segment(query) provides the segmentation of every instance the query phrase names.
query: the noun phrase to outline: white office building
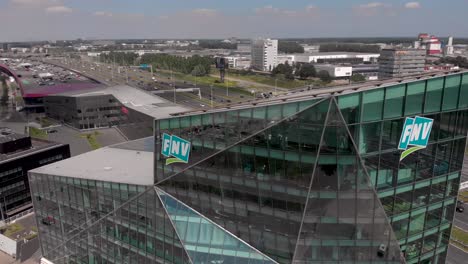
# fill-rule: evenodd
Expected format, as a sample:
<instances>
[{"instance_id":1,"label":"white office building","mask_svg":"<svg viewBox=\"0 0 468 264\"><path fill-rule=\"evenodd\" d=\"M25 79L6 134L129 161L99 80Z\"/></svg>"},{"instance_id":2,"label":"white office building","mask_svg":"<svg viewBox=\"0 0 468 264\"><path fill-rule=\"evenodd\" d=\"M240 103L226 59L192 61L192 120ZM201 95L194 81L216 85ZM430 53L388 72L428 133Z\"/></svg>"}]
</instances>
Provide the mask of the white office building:
<instances>
[{"instance_id":1,"label":"white office building","mask_svg":"<svg viewBox=\"0 0 468 264\"><path fill-rule=\"evenodd\" d=\"M314 64L315 68L317 72L321 71L325 71L328 72L331 77L336 78L342 78L351 77L352 75L352 66L333 65L329 64Z\"/></svg>"},{"instance_id":2,"label":"white office building","mask_svg":"<svg viewBox=\"0 0 468 264\"><path fill-rule=\"evenodd\" d=\"M278 40L266 39L256 39L252 41L251 56L251 63L252 67L260 70L267 71L271 71L278 63Z\"/></svg>"}]
</instances>

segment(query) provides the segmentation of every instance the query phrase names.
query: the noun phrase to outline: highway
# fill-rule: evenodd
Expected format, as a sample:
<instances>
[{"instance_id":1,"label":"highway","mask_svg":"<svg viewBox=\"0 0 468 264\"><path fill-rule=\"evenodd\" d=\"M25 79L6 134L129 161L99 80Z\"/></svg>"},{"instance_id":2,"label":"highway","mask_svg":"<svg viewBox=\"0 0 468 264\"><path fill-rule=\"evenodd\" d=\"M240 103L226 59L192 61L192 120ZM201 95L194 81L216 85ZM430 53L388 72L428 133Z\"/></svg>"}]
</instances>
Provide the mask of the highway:
<instances>
[{"instance_id":1,"label":"highway","mask_svg":"<svg viewBox=\"0 0 468 264\"><path fill-rule=\"evenodd\" d=\"M157 95L170 101L196 109L209 109L213 104L213 107L222 106L229 103L238 102L255 98L246 92L242 93L232 90L229 91L229 96L226 96L226 89L214 86L203 85L172 79L165 72L164 74L154 73L155 81L152 78L151 72L134 67L133 68L114 66L109 64L97 63L88 61L71 59L46 59L44 62L53 64L80 72L94 78L107 85L114 85L125 84L148 91L158 91ZM199 88L201 92L201 99L198 92L176 92L174 97L174 85L177 89L190 88ZM159 93L162 91L168 91L165 93ZM213 100L210 99L213 94Z\"/></svg>"}]
</instances>

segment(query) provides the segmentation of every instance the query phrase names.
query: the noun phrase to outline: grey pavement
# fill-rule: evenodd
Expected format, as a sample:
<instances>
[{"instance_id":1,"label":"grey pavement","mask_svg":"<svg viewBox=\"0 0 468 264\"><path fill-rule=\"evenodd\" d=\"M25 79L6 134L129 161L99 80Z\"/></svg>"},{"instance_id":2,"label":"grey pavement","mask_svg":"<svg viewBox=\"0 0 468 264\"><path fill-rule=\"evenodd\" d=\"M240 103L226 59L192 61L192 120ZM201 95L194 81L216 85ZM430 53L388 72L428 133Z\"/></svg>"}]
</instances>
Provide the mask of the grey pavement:
<instances>
[{"instance_id":1,"label":"grey pavement","mask_svg":"<svg viewBox=\"0 0 468 264\"><path fill-rule=\"evenodd\" d=\"M97 130L95 130L84 132L71 128L67 126L61 126L53 128L58 132L48 134L48 140L65 144L69 144L70 146L71 155L74 156L88 152L92 150L88 142L85 138L81 137L81 134L86 133L92 133ZM114 128L105 128L101 129L98 129L99 135L96 137L101 146L106 146L115 144L120 143L127 140ZM26 122L0 122L0 127L9 127L14 131L18 133L24 134L25 130Z\"/></svg>"},{"instance_id":2,"label":"grey pavement","mask_svg":"<svg viewBox=\"0 0 468 264\"><path fill-rule=\"evenodd\" d=\"M33 255L32 257L23 262L21 262L19 261L7 254L2 251L0 251L0 263L3 264L20 264L18 263L25 264L36 264L40 263L41 253L40 249L38 249Z\"/></svg>"},{"instance_id":3,"label":"grey pavement","mask_svg":"<svg viewBox=\"0 0 468 264\"><path fill-rule=\"evenodd\" d=\"M451 264L467 263L468 256L468 252L462 250L454 246L450 245L448 251L446 263ZM453 225L462 229L468 231L468 211L461 213L455 211ZM468 181L468 156L465 154L463 167L462 171L461 182ZM468 209L466 204L465 206L465 210Z\"/></svg>"},{"instance_id":4,"label":"grey pavement","mask_svg":"<svg viewBox=\"0 0 468 264\"><path fill-rule=\"evenodd\" d=\"M33 254L34 255L25 261L23 263L7 254L2 251L0 251L0 263L3 264L15 264L19 263L26 264L35 264L39 263L41 255L40 249L39 249ZM32 227L36 226L36 222L35 219L34 214L30 214L26 216L21 218L20 218L15 221L16 223L20 223L25 229L21 231L22 234L29 233Z\"/></svg>"},{"instance_id":5,"label":"grey pavement","mask_svg":"<svg viewBox=\"0 0 468 264\"><path fill-rule=\"evenodd\" d=\"M456 247L451 245L449 245L448 252L445 264L466 264L467 262L467 257L468 257L467 253Z\"/></svg>"},{"instance_id":6,"label":"grey pavement","mask_svg":"<svg viewBox=\"0 0 468 264\"><path fill-rule=\"evenodd\" d=\"M126 140L116 129L112 128L107 128L83 132L74 129L66 126L56 127L57 132L48 134L48 139L55 142L66 143L70 145L71 156L75 156L87 152L91 151L92 149L85 137L81 137L82 134L90 133L94 133L94 131L98 131L99 133L97 139L101 146L106 146L115 144L120 143L126 141Z\"/></svg>"}]
</instances>

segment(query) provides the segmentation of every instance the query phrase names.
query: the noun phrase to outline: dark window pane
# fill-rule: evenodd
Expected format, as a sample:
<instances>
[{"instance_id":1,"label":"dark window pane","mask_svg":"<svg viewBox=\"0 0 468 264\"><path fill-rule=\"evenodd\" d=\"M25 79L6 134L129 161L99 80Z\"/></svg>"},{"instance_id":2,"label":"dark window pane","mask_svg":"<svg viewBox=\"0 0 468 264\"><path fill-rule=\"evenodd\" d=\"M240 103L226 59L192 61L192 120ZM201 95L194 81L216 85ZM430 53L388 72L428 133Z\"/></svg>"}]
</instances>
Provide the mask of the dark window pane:
<instances>
[{"instance_id":1,"label":"dark window pane","mask_svg":"<svg viewBox=\"0 0 468 264\"><path fill-rule=\"evenodd\" d=\"M426 95L424 112L427 113L431 112L440 111L440 110L444 80L443 78L438 78L436 79L431 79L427 81Z\"/></svg>"},{"instance_id":2,"label":"dark window pane","mask_svg":"<svg viewBox=\"0 0 468 264\"><path fill-rule=\"evenodd\" d=\"M384 118L388 118L401 117L403 112L403 105L405 94L405 85L398 85L394 87L390 87L386 89L385 98L385 103Z\"/></svg>"},{"instance_id":3,"label":"dark window pane","mask_svg":"<svg viewBox=\"0 0 468 264\"><path fill-rule=\"evenodd\" d=\"M338 97L338 103L343 116L346 122L346 123L351 124L355 123L359 121L359 117L360 111L359 112L360 101L360 97L361 93L353 93L355 94L343 95Z\"/></svg>"},{"instance_id":4,"label":"dark window pane","mask_svg":"<svg viewBox=\"0 0 468 264\"><path fill-rule=\"evenodd\" d=\"M420 82L416 82L407 84L407 94L405 108L405 115L411 115L420 114L422 111L422 106L424 98L425 85L424 81Z\"/></svg>"},{"instance_id":5,"label":"dark window pane","mask_svg":"<svg viewBox=\"0 0 468 264\"><path fill-rule=\"evenodd\" d=\"M460 93L459 108L467 108L468 106L468 99L467 101L468 95L468 73L465 73L463 76L461 89Z\"/></svg>"},{"instance_id":6,"label":"dark window pane","mask_svg":"<svg viewBox=\"0 0 468 264\"><path fill-rule=\"evenodd\" d=\"M382 112L384 96L384 91L381 89L377 89L379 90L375 90L364 92L363 95L363 104L362 117L362 121L373 121L378 120L382 118Z\"/></svg>"},{"instance_id":7,"label":"dark window pane","mask_svg":"<svg viewBox=\"0 0 468 264\"><path fill-rule=\"evenodd\" d=\"M442 109L445 110L451 110L457 108L458 99L460 83L460 77L459 75L455 75L453 76L449 76L445 78L445 85L444 92Z\"/></svg>"}]
</instances>

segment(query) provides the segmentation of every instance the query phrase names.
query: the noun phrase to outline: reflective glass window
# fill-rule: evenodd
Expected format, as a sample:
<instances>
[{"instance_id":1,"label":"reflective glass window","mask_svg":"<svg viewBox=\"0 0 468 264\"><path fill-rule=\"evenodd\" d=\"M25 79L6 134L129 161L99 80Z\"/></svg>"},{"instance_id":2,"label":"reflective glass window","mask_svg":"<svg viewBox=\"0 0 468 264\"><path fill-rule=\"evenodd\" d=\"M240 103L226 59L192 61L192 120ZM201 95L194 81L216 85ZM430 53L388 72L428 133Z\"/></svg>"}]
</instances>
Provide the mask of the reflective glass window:
<instances>
[{"instance_id":1,"label":"reflective glass window","mask_svg":"<svg viewBox=\"0 0 468 264\"><path fill-rule=\"evenodd\" d=\"M444 79L442 78L439 78L435 79L431 79L427 81L426 95L425 102L425 107L424 112L426 113L440 111L442 97L442 93L444 84Z\"/></svg>"},{"instance_id":2,"label":"reflective glass window","mask_svg":"<svg viewBox=\"0 0 468 264\"><path fill-rule=\"evenodd\" d=\"M400 119L396 120L383 121L382 133L381 138L382 136L381 149L382 150L395 149L399 146L398 145L400 139L401 133L403 126L403 120Z\"/></svg>"},{"instance_id":3,"label":"reflective glass window","mask_svg":"<svg viewBox=\"0 0 468 264\"><path fill-rule=\"evenodd\" d=\"M452 76L447 76L445 79L445 85L444 92L442 109L445 110L449 110L456 109L457 107L459 91L460 83L460 75L454 75Z\"/></svg>"},{"instance_id":4,"label":"reflective glass window","mask_svg":"<svg viewBox=\"0 0 468 264\"><path fill-rule=\"evenodd\" d=\"M362 117L362 121L369 121L380 120L382 116L382 111L384 96L384 90L382 89L378 89L376 90L368 91L363 93L363 101L362 106L363 104Z\"/></svg>"},{"instance_id":5,"label":"reflective glass window","mask_svg":"<svg viewBox=\"0 0 468 264\"><path fill-rule=\"evenodd\" d=\"M346 123L351 124L358 122L359 122L360 97L361 93L354 93L352 94L339 96L338 101L339 107L344 118L346 122Z\"/></svg>"},{"instance_id":6,"label":"reflective glass window","mask_svg":"<svg viewBox=\"0 0 468 264\"><path fill-rule=\"evenodd\" d=\"M387 88L386 90L385 97L385 101L384 118L388 118L401 117L403 112L403 105L405 94L405 85L398 85L396 86Z\"/></svg>"},{"instance_id":7,"label":"reflective glass window","mask_svg":"<svg viewBox=\"0 0 468 264\"><path fill-rule=\"evenodd\" d=\"M440 115L439 136L439 140L447 139L449 138L453 138L456 125L457 113L455 112L449 112L447 113L441 113Z\"/></svg>"},{"instance_id":8,"label":"reflective glass window","mask_svg":"<svg viewBox=\"0 0 468 264\"><path fill-rule=\"evenodd\" d=\"M422 111L423 99L424 101L425 82L423 81L419 82L416 82L407 84L407 94L405 108L405 115L411 115L420 114Z\"/></svg>"},{"instance_id":9,"label":"reflective glass window","mask_svg":"<svg viewBox=\"0 0 468 264\"><path fill-rule=\"evenodd\" d=\"M358 144L360 153L370 153L375 152L379 150L381 130L381 122L373 122L375 123L362 124L360 127L359 136L359 140Z\"/></svg>"},{"instance_id":10,"label":"reflective glass window","mask_svg":"<svg viewBox=\"0 0 468 264\"><path fill-rule=\"evenodd\" d=\"M462 78L462 83L460 93L459 108L467 108L468 106L468 99L467 101L468 95L468 73L465 73Z\"/></svg>"}]
</instances>

